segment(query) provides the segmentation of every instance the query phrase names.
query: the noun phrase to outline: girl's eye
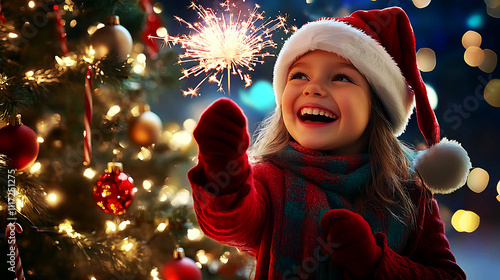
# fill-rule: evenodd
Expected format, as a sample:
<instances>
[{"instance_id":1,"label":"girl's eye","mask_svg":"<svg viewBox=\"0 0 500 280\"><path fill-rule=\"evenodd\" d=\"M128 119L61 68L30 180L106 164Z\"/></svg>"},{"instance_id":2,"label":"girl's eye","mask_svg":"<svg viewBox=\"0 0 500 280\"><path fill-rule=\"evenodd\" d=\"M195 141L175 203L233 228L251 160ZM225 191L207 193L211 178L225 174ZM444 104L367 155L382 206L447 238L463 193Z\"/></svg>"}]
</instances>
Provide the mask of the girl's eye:
<instances>
[{"instance_id":1,"label":"girl's eye","mask_svg":"<svg viewBox=\"0 0 500 280\"><path fill-rule=\"evenodd\" d=\"M305 74L301 72L296 72L298 73L292 73L290 76L290 80L299 79L307 80L308 79L306 75Z\"/></svg>"},{"instance_id":2,"label":"girl's eye","mask_svg":"<svg viewBox=\"0 0 500 280\"><path fill-rule=\"evenodd\" d=\"M353 83L353 82L348 76L341 74L340 75L336 75L332 80L332 81L336 81L347 82Z\"/></svg>"}]
</instances>

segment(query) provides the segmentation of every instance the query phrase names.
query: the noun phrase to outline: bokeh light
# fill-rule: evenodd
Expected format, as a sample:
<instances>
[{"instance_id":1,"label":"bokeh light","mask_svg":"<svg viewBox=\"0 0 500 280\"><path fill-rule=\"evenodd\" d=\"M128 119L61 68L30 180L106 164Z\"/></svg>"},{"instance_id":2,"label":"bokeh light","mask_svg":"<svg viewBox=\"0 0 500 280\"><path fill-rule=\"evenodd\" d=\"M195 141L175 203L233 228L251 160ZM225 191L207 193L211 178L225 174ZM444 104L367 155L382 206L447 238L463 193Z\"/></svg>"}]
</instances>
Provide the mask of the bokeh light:
<instances>
[{"instance_id":1,"label":"bokeh light","mask_svg":"<svg viewBox=\"0 0 500 280\"><path fill-rule=\"evenodd\" d=\"M459 210L454 213L451 220L452 224L452 226L459 232L464 232L471 233L475 231L478 227L480 223L480 217L475 213L471 211L463 210Z\"/></svg>"},{"instance_id":2,"label":"bokeh light","mask_svg":"<svg viewBox=\"0 0 500 280\"><path fill-rule=\"evenodd\" d=\"M500 180L497 184L497 193L500 194Z\"/></svg>"},{"instance_id":3,"label":"bokeh light","mask_svg":"<svg viewBox=\"0 0 500 280\"><path fill-rule=\"evenodd\" d=\"M464 57L465 62L470 66L475 67L481 65L484 59L484 53L482 49L478 47L474 46L470 46L465 52Z\"/></svg>"},{"instance_id":4,"label":"bokeh light","mask_svg":"<svg viewBox=\"0 0 500 280\"><path fill-rule=\"evenodd\" d=\"M421 9L426 7L430 4L431 0L412 0L413 4L418 8Z\"/></svg>"},{"instance_id":5,"label":"bokeh light","mask_svg":"<svg viewBox=\"0 0 500 280\"><path fill-rule=\"evenodd\" d=\"M239 95L240 99L244 104L262 112L268 112L275 107L275 101L274 91L272 85L269 81L262 80L252 83L254 84L245 90L240 90Z\"/></svg>"},{"instance_id":6,"label":"bokeh light","mask_svg":"<svg viewBox=\"0 0 500 280\"><path fill-rule=\"evenodd\" d=\"M470 30L469 29L462 37L462 44L465 49L467 49L472 46L479 47L480 47L482 42L482 38L480 34L474 31Z\"/></svg>"},{"instance_id":7,"label":"bokeh light","mask_svg":"<svg viewBox=\"0 0 500 280\"><path fill-rule=\"evenodd\" d=\"M489 180L489 175L487 171L481 168L474 168L470 173L467 179L467 184L470 189L475 192L478 193L482 192L487 187Z\"/></svg>"},{"instance_id":8,"label":"bokeh light","mask_svg":"<svg viewBox=\"0 0 500 280\"><path fill-rule=\"evenodd\" d=\"M500 107L500 79L493 79L488 82L488 83L485 88L484 93L484 97L488 104L495 107Z\"/></svg>"},{"instance_id":9,"label":"bokeh light","mask_svg":"<svg viewBox=\"0 0 500 280\"><path fill-rule=\"evenodd\" d=\"M484 58L483 61L479 67L483 72L487 73L491 73L495 70L497 63L497 56L495 52L489 49L485 49L483 50L484 54Z\"/></svg>"},{"instance_id":10,"label":"bokeh light","mask_svg":"<svg viewBox=\"0 0 500 280\"><path fill-rule=\"evenodd\" d=\"M490 15L492 17L496 18L500 18L500 5L499 5L495 7L489 6L487 6L487 11L488 15Z\"/></svg>"},{"instance_id":11,"label":"bokeh light","mask_svg":"<svg viewBox=\"0 0 500 280\"><path fill-rule=\"evenodd\" d=\"M432 49L428 48L421 48L416 52L417 63L419 70L423 72L428 72L433 71L436 65L436 57L435 53Z\"/></svg>"},{"instance_id":12,"label":"bokeh light","mask_svg":"<svg viewBox=\"0 0 500 280\"><path fill-rule=\"evenodd\" d=\"M427 84L425 84L427 92L429 102L432 109L434 110L437 108L438 102L438 97L436 92L433 87Z\"/></svg>"}]
</instances>

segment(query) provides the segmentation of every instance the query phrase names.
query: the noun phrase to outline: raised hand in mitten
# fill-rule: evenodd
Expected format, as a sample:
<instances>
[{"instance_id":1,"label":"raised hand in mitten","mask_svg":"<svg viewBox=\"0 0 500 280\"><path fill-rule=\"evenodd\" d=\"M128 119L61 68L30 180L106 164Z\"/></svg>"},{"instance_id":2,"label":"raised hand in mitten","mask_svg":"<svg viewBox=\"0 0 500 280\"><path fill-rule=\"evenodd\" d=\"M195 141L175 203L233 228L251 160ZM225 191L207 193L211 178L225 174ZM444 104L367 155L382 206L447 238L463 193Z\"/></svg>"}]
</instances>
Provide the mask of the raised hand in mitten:
<instances>
[{"instance_id":1,"label":"raised hand in mitten","mask_svg":"<svg viewBox=\"0 0 500 280\"><path fill-rule=\"evenodd\" d=\"M228 99L219 99L208 107L201 117L193 133L194 137L198 144L199 148L199 161L203 163L205 174L210 181L215 183L215 189L213 185L209 191L217 195L230 193L245 180L248 173L248 158L246 154L249 144L249 137L246 118L240 108L232 101Z\"/></svg>"},{"instance_id":2,"label":"raised hand in mitten","mask_svg":"<svg viewBox=\"0 0 500 280\"><path fill-rule=\"evenodd\" d=\"M328 243L334 244L338 244L338 248L328 252L332 260L345 268L355 277L360 279L364 279L372 275L382 253L382 249L377 245L369 224L365 221L363 217L356 213L345 209L333 209L324 214L321 220L321 225L324 231L321 238Z\"/></svg>"}]
</instances>

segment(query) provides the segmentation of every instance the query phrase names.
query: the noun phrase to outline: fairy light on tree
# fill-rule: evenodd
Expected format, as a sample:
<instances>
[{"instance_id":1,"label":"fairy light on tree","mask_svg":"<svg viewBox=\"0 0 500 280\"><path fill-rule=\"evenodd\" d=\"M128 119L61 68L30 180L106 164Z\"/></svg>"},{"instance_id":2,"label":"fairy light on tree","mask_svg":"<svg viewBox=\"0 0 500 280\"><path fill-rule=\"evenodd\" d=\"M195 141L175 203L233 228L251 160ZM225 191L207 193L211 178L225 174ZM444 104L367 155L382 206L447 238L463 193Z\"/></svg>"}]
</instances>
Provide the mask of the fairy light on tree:
<instances>
[{"instance_id":1,"label":"fairy light on tree","mask_svg":"<svg viewBox=\"0 0 500 280\"><path fill-rule=\"evenodd\" d=\"M284 28L285 18L280 16L275 19L264 19L263 13L258 13L259 5L255 5L254 9L249 11L249 16L244 16L240 10L236 14L232 11L237 7L232 2L226 1L220 5L224 8L224 14L220 15L212 9L207 9L193 2L190 7L196 11L201 22L190 23L179 17L174 18L185 25L193 31L189 35L157 37L152 38L164 39L167 43L178 44L185 52L179 55L179 64L197 62L195 66L182 70L183 75L180 79L186 78L192 75L196 76L205 73L206 77L194 88L190 88L186 91L183 90L184 95L198 96L198 88L206 79L219 85L219 91L223 91L222 82L226 71L228 97L230 98L230 74L239 75L241 80L245 82L245 87L251 84L250 74L243 74L244 67L249 71L253 71L255 65L264 63L264 57L273 56L268 52L263 52L264 48L277 46L271 38L273 32L280 28Z\"/></svg>"}]
</instances>

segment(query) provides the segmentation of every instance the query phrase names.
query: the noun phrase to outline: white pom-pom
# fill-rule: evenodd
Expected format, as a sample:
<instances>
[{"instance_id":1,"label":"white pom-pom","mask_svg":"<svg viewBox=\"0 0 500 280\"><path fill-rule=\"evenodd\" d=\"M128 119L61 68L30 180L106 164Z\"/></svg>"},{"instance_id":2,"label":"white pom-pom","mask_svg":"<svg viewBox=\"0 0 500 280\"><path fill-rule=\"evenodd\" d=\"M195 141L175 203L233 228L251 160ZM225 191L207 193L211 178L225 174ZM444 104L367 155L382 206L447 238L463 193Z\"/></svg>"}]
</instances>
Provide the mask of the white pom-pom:
<instances>
[{"instance_id":1,"label":"white pom-pom","mask_svg":"<svg viewBox=\"0 0 500 280\"><path fill-rule=\"evenodd\" d=\"M448 194L460 188L466 183L467 177L472 166L468 155L464 148L456 141L443 138L440 142L432 146L425 150L418 152L413 162L415 168L421 176L424 182L430 190L434 193Z\"/></svg>"}]
</instances>

